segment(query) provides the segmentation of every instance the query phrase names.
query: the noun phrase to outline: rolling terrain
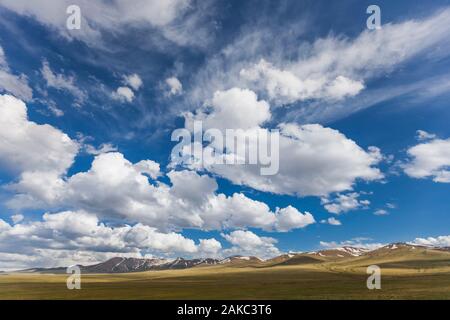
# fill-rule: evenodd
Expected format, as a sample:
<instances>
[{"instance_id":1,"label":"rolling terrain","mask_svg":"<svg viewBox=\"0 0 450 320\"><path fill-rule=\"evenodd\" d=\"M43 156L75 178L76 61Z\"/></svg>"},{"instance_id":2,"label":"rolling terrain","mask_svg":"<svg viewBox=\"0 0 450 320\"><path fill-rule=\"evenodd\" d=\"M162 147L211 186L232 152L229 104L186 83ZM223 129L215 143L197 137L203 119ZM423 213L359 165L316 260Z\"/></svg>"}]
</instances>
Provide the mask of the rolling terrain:
<instances>
[{"instance_id":1,"label":"rolling terrain","mask_svg":"<svg viewBox=\"0 0 450 320\"><path fill-rule=\"evenodd\" d=\"M156 259L133 259L115 258L97 265L83 267L81 290L67 290L66 285L67 276L62 268L54 269L37 269L18 272L0 274L0 299L450 299L450 250L443 248L430 248L405 244L392 244L372 251L349 247L305 253L288 254L264 261L255 257L232 257L222 260L207 259L201 260L185 260L177 259L170 261L161 260L150 262L144 261ZM368 290L366 286L367 275L366 270L367 266L376 264L382 269L382 288L378 290Z\"/></svg>"}]
</instances>

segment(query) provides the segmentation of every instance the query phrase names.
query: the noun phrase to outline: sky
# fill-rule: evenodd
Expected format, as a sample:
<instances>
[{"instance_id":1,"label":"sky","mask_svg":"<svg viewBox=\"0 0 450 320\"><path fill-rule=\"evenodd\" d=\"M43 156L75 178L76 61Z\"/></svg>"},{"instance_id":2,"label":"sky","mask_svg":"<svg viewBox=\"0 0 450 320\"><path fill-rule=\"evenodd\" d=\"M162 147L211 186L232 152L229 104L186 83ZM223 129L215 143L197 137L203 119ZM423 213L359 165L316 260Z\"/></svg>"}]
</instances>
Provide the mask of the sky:
<instances>
[{"instance_id":1,"label":"sky","mask_svg":"<svg viewBox=\"0 0 450 320\"><path fill-rule=\"evenodd\" d=\"M267 258L288 252L316 250L347 245L374 248L392 242L407 242L435 246L450 246L450 99L450 1L426 1L251 1L190 0L88 1L0 0L0 270L96 263L116 256L139 257L224 257L232 255L253 255ZM279 133L279 167L275 175L261 175L262 164L197 165L174 159L172 135L177 128L194 134L194 123L200 121L205 129L242 129L240 134ZM380 9L381 28L367 28L367 8L375 3ZM75 4L80 10L80 28L68 29L67 21L74 13L67 8Z\"/></svg>"}]
</instances>

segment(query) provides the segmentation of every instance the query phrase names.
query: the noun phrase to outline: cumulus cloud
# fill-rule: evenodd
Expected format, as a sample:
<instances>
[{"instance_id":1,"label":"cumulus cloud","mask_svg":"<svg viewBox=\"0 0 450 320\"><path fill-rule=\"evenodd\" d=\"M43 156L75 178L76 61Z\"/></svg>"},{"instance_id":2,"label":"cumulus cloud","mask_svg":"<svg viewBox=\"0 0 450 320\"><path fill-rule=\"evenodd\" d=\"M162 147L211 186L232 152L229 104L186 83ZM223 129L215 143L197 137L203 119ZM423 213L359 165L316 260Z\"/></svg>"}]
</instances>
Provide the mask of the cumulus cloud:
<instances>
[{"instance_id":1,"label":"cumulus cloud","mask_svg":"<svg viewBox=\"0 0 450 320\"><path fill-rule=\"evenodd\" d=\"M270 63L262 59L260 62L248 68L245 68L240 71L240 76L249 83L250 88L255 83L258 91L264 90L272 102L279 104L284 104L311 99L333 99L340 100L346 97L356 96L364 87L364 84L360 81L353 80L341 75L330 79L323 75L307 78L300 78L292 72L288 70L282 70L275 67Z\"/></svg>"},{"instance_id":2,"label":"cumulus cloud","mask_svg":"<svg viewBox=\"0 0 450 320\"><path fill-rule=\"evenodd\" d=\"M303 214L293 207L278 209L274 212L265 203L251 199L239 192L229 196L217 192L217 184L214 178L186 170L168 172L169 184L157 180L161 175L159 164L148 159L133 163L118 152L100 153L95 157L89 170L76 173L67 178L66 174L79 150L79 145L62 132L49 125L37 125L27 119L27 109L24 103L13 97L5 95L0 97L0 122L0 161L17 171L18 180L7 187L16 194L7 203L12 208L56 208L63 207L75 210L82 209L100 216L115 219L124 219L132 223L142 223L163 230L190 228L196 228L205 230L254 227L271 231L275 230L286 231L296 228L302 228L315 221L310 213Z\"/></svg>"},{"instance_id":3,"label":"cumulus cloud","mask_svg":"<svg viewBox=\"0 0 450 320\"><path fill-rule=\"evenodd\" d=\"M0 267L8 267L8 255L15 258L15 267L38 266L44 267L66 265L70 264L67 257L75 263L82 263L76 256L78 252L88 253L91 257L89 263L97 262L91 260L96 258L107 258L100 253L108 253L109 257L118 255L137 256L148 254L156 254L164 256L173 256L177 254L183 254L191 256L208 253L217 253L221 247L216 239L203 239L197 244L192 240L174 232L162 233L151 227L140 224L111 227L100 222L96 215L83 211L66 211L57 213L47 213L43 215L41 221L30 221L26 223L17 223L12 226L0 219ZM54 252L53 257L46 254ZM66 259L60 257L66 255Z\"/></svg>"},{"instance_id":4,"label":"cumulus cloud","mask_svg":"<svg viewBox=\"0 0 450 320\"><path fill-rule=\"evenodd\" d=\"M324 198L323 197L321 201L327 211L331 213L338 214L349 211L364 208L362 209L367 209L371 201L365 200L360 200L357 198L361 195L356 192L345 194L338 194L334 199Z\"/></svg>"},{"instance_id":5,"label":"cumulus cloud","mask_svg":"<svg viewBox=\"0 0 450 320\"><path fill-rule=\"evenodd\" d=\"M199 254L209 258L213 257L217 257L221 256L221 252L222 246L220 242L215 239L211 238L212 239L200 239L199 242L198 248Z\"/></svg>"},{"instance_id":6,"label":"cumulus cloud","mask_svg":"<svg viewBox=\"0 0 450 320\"><path fill-rule=\"evenodd\" d=\"M171 96L175 95L179 95L183 92L183 88L182 84L179 80L179 79L173 76L166 79L165 82L168 87L168 95Z\"/></svg>"},{"instance_id":7,"label":"cumulus cloud","mask_svg":"<svg viewBox=\"0 0 450 320\"><path fill-rule=\"evenodd\" d=\"M263 100L259 100L254 92L247 89L233 88L228 90L215 92L211 104L210 110L197 110L196 114L188 114L186 117L186 126L192 129L192 121L202 121L204 129L215 128L224 131L227 129L249 129L258 127L270 119L271 116L269 104Z\"/></svg>"},{"instance_id":8,"label":"cumulus cloud","mask_svg":"<svg viewBox=\"0 0 450 320\"><path fill-rule=\"evenodd\" d=\"M112 98L119 101L124 102L130 103L134 101L135 95L135 91L139 90L140 88L143 84L142 80L138 74L132 74L127 76L123 76L123 83L127 86L121 86L116 89L117 90L112 93Z\"/></svg>"},{"instance_id":9,"label":"cumulus cloud","mask_svg":"<svg viewBox=\"0 0 450 320\"><path fill-rule=\"evenodd\" d=\"M324 127L318 124L299 125L292 123L282 123L277 127L280 131L279 148L279 171L274 176L261 175L261 165L246 164L236 165L204 163L204 168L229 180L238 185L246 185L258 190L280 194L325 196L333 192L340 192L351 189L357 180L374 181L384 177L379 169L375 167L383 158L379 149L375 147L369 147L366 152L353 141L347 138L339 131ZM203 129L216 128L224 132L228 129L242 129L236 132L238 147L258 150L258 134L261 130L270 138L274 133L260 126L271 118L270 106L263 100L258 100L253 90L234 88L226 91L219 91L215 93L211 103L212 107L208 110L200 109L194 114L190 113L186 115L186 127L193 131L193 121L202 121ZM221 149L215 151L222 153ZM209 145L214 149L215 145Z\"/></svg>"},{"instance_id":10,"label":"cumulus cloud","mask_svg":"<svg viewBox=\"0 0 450 320\"><path fill-rule=\"evenodd\" d=\"M450 235L446 235L448 236L429 237L425 238L416 238L412 243L414 244L427 246L440 247L450 247Z\"/></svg>"},{"instance_id":11,"label":"cumulus cloud","mask_svg":"<svg viewBox=\"0 0 450 320\"><path fill-rule=\"evenodd\" d=\"M358 180L371 181L380 180L384 176L376 166L383 158L378 148L371 147L366 151L338 131L318 124L299 125L291 123L282 123L278 127L280 131L279 148L279 171L274 175L260 175L262 165L243 164L239 165L217 164L204 163L204 167L208 170L225 178L236 184L249 186L255 189L279 194L324 196L334 192L340 192L353 189L351 188ZM244 108L234 110L228 114L230 108L222 112L209 114L208 116L194 117L194 119L203 119L206 128L216 124L220 128L229 126L233 128L258 126L268 116L258 117L256 109L252 114ZM245 143L243 137L247 137L254 150L258 150L257 130L263 130L269 138L273 133L260 127L238 131L238 143ZM240 118L239 122L233 119ZM191 117L187 122L192 122Z\"/></svg>"},{"instance_id":12,"label":"cumulus cloud","mask_svg":"<svg viewBox=\"0 0 450 320\"><path fill-rule=\"evenodd\" d=\"M27 107L22 101L9 95L0 95L0 163L16 173L23 174L31 174L37 172L45 172L50 174L59 175L65 173L72 164L79 149L79 145L63 132L49 125L40 125L28 120L27 113Z\"/></svg>"},{"instance_id":13,"label":"cumulus cloud","mask_svg":"<svg viewBox=\"0 0 450 320\"><path fill-rule=\"evenodd\" d=\"M281 209L277 210L277 218L276 227L275 227L277 231L288 231L295 228L303 228L310 224L315 223L315 218L308 212L303 213L305 214L300 213L297 209L291 206Z\"/></svg>"},{"instance_id":14,"label":"cumulus cloud","mask_svg":"<svg viewBox=\"0 0 450 320\"><path fill-rule=\"evenodd\" d=\"M346 97L356 96L360 91L364 89L364 85L362 82L353 80L342 76L338 76L328 85L326 89L327 93L330 98L340 100Z\"/></svg>"},{"instance_id":15,"label":"cumulus cloud","mask_svg":"<svg viewBox=\"0 0 450 320\"><path fill-rule=\"evenodd\" d=\"M323 86L324 81L309 79L303 80L299 78L290 71L278 69L268 62L263 59L260 62L248 68L243 68L240 72L240 76L245 80L251 83L258 84L265 89L269 98L279 103L291 103L300 100L305 100L314 96Z\"/></svg>"},{"instance_id":16,"label":"cumulus cloud","mask_svg":"<svg viewBox=\"0 0 450 320\"><path fill-rule=\"evenodd\" d=\"M27 78L24 74L18 75L14 75L11 71L6 58L3 48L0 45L0 91L4 91L12 94L17 97L26 101L30 101L33 97L33 90L29 87Z\"/></svg>"},{"instance_id":17,"label":"cumulus cloud","mask_svg":"<svg viewBox=\"0 0 450 320\"><path fill-rule=\"evenodd\" d=\"M427 140L408 149L407 153L410 158L403 166L404 172L410 177L419 179L430 178L435 182L446 183L450 183L450 139L441 139L428 135L427 136Z\"/></svg>"},{"instance_id":18,"label":"cumulus cloud","mask_svg":"<svg viewBox=\"0 0 450 320\"><path fill-rule=\"evenodd\" d=\"M131 222L139 222L156 227L162 230L186 228L196 228L205 230L254 227L269 230L287 231L291 229L304 227L314 222L312 215L308 213L302 214L294 208L290 207L273 212L265 203L253 200L239 193L228 196L216 192L217 184L213 178L190 171L168 172L172 186L157 181L149 182L149 178L154 180L159 174L159 165L150 161L139 162L134 164L125 159L121 153L113 152L97 155L89 171L78 173L64 180L52 176L34 175L24 176L13 188L19 193L8 204L13 207L28 205L32 207L44 202L46 206L55 206L62 205L80 208L96 213L103 217L124 219ZM46 188L40 188L44 181Z\"/></svg>"},{"instance_id":19,"label":"cumulus cloud","mask_svg":"<svg viewBox=\"0 0 450 320\"><path fill-rule=\"evenodd\" d=\"M269 237L261 237L250 231L237 230L227 234L221 234L225 239L232 244L232 248L224 249L223 251L226 256L238 255L245 256L255 256L263 258L270 258L278 255L281 253L275 245L278 241L276 239Z\"/></svg>"},{"instance_id":20,"label":"cumulus cloud","mask_svg":"<svg viewBox=\"0 0 450 320\"><path fill-rule=\"evenodd\" d=\"M149 166L149 162L143 171L143 161L134 165L118 153L109 153L97 156L88 172L77 174L68 179L68 185L70 197L69 201L74 201L79 205L87 204L90 209L101 208L104 214L115 214L123 218L132 219L163 228L181 228L186 227L208 229L235 228L251 226L266 229L276 229L277 215L264 203L250 199L242 194L236 193L231 196L216 193L217 185L214 179L189 171L169 172L167 175L173 185L170 187L162 183L153 186L142 173L150 173L151 177L156 178L160 166ZM301 227L298 223L290 225L290 229ZM153 173L148 169L153 167ZM195 186L196 192L191 192ZM287 222L283 226L287 229ZM101 203L111 203L106 205Z\"/></svg>"},{"instance_id":21,"label":"cumulus cloud","mask_svg":"<svg viewBox=\"0 0 450 320\"><path fill-rule=\"evenodd\" d=\"M114 99L118 100L122 102L126 102L131 103L134 99L135 95L133 91L128 87L119 87L112 95L113 99Z\"/></svg>"},{"instance_id":22,"label":"cumulus cloud","mask_svg":"<svg viewBox=\"0 0 450 320\"><path fill-rule=\"evenodd\" d=\"M140 88L143 84L142 80L138 74L130 74L132 75L124 76L124 80L125 84L129 86L134 90L136 91L140 89Z\"/></svg>"},{"instance_id":23,"label":"cumulus cloud","mask_svg":"<svg viewBox=\"0 0 450 320\"><path fill-rule=\"evenodd\" d=\"M149 175L150 178L155 179L162 175L159 163L156 162L151 160L142 160L135 164L134 163L134 167L139 173Z\"/></svg>"},{"instance_id":24,"label":"cumulus cloud","mask_svg":"<svg viewBox=\"0 0 450 320\"><path fill-rule=\"evenodd\" d=\"M329 224L335 226L339 226L343 224L340 221L333 217L330 217L330 218L322 220L321 219L321 223L325 224Z\"/></svg>"}]
</instances>

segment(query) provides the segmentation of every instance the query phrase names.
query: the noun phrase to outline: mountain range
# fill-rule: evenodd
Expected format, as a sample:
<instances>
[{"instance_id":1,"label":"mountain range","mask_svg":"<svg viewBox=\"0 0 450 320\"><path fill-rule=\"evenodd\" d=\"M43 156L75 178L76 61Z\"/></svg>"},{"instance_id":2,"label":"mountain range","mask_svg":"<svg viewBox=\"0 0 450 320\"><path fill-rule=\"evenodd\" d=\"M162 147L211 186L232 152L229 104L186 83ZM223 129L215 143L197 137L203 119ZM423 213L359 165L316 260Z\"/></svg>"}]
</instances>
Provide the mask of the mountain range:
<instances>
[{"instance_id":1,"label":"mountain range","mask_svg":"<svg viewBox=\"0 0 450 320\"><path fill-rule=\"evenodd\" d=\"M200 259L190 259L178 258L174 259L152 258L137 258L115 257L100 263L86 266L80 265L81 273L118 273L139 272L155 270L161 270L184 269L206 266L219 265L263 267L290 265L311 264L331 262L350 264L353 262L361 262L378 258L388 257L394 253L398 254L400 250L402 254L417 256L420 253L424 253L416 258L419 260L431 258L432 254L428 253L428 257L426 256L427 252L450 252L450 248L420 246L404 243L394 243L372 250L364 248L347 246L310 252L294 253L285 254L266 260L253 256L233 256L223 259L208 258ZM59 267L57 268L34 268L17 271L24 273L66 273L66 267Z\"/></svg>"}]
</instances>

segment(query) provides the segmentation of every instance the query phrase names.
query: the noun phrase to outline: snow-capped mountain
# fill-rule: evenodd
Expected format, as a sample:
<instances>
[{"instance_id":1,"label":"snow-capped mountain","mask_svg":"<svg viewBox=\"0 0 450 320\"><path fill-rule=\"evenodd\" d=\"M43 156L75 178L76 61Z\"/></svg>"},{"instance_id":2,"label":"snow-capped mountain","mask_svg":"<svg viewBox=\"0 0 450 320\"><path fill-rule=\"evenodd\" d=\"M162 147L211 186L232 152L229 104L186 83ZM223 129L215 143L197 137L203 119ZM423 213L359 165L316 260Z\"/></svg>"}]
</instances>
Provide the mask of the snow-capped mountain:
<instances>
[{"instance_id":1,"label":"snow-capped mountain","mask_svg":"<svg viewBox=\"0 0 450 320\"><path fill-rule=\"evenodd\" d=\"M97 264L85 266L80 266L82 273L117 273L138 272L156 270L184 269L196 267L220 265L224 266L249 267L259 266L290 265L316 263L346 259L351 259L361 257L383 256L393 254L396 252L412 252L427 249L445 251L450 251L450 248L441 248L427 247L419 245L406 243L392 243L373 250L365 248L347 246L308 252L283 254L279 256L266 260L261 259L255 256L233 256L222 259L207 258L199 259L185 259L180 257L175 259L143 258L135 258L115 257L103 262ZM43 273L65 273L67 268L61 267L56 268L35 268L19 271L30 273L38 272Z\"/></svg>"}]
</instances>

